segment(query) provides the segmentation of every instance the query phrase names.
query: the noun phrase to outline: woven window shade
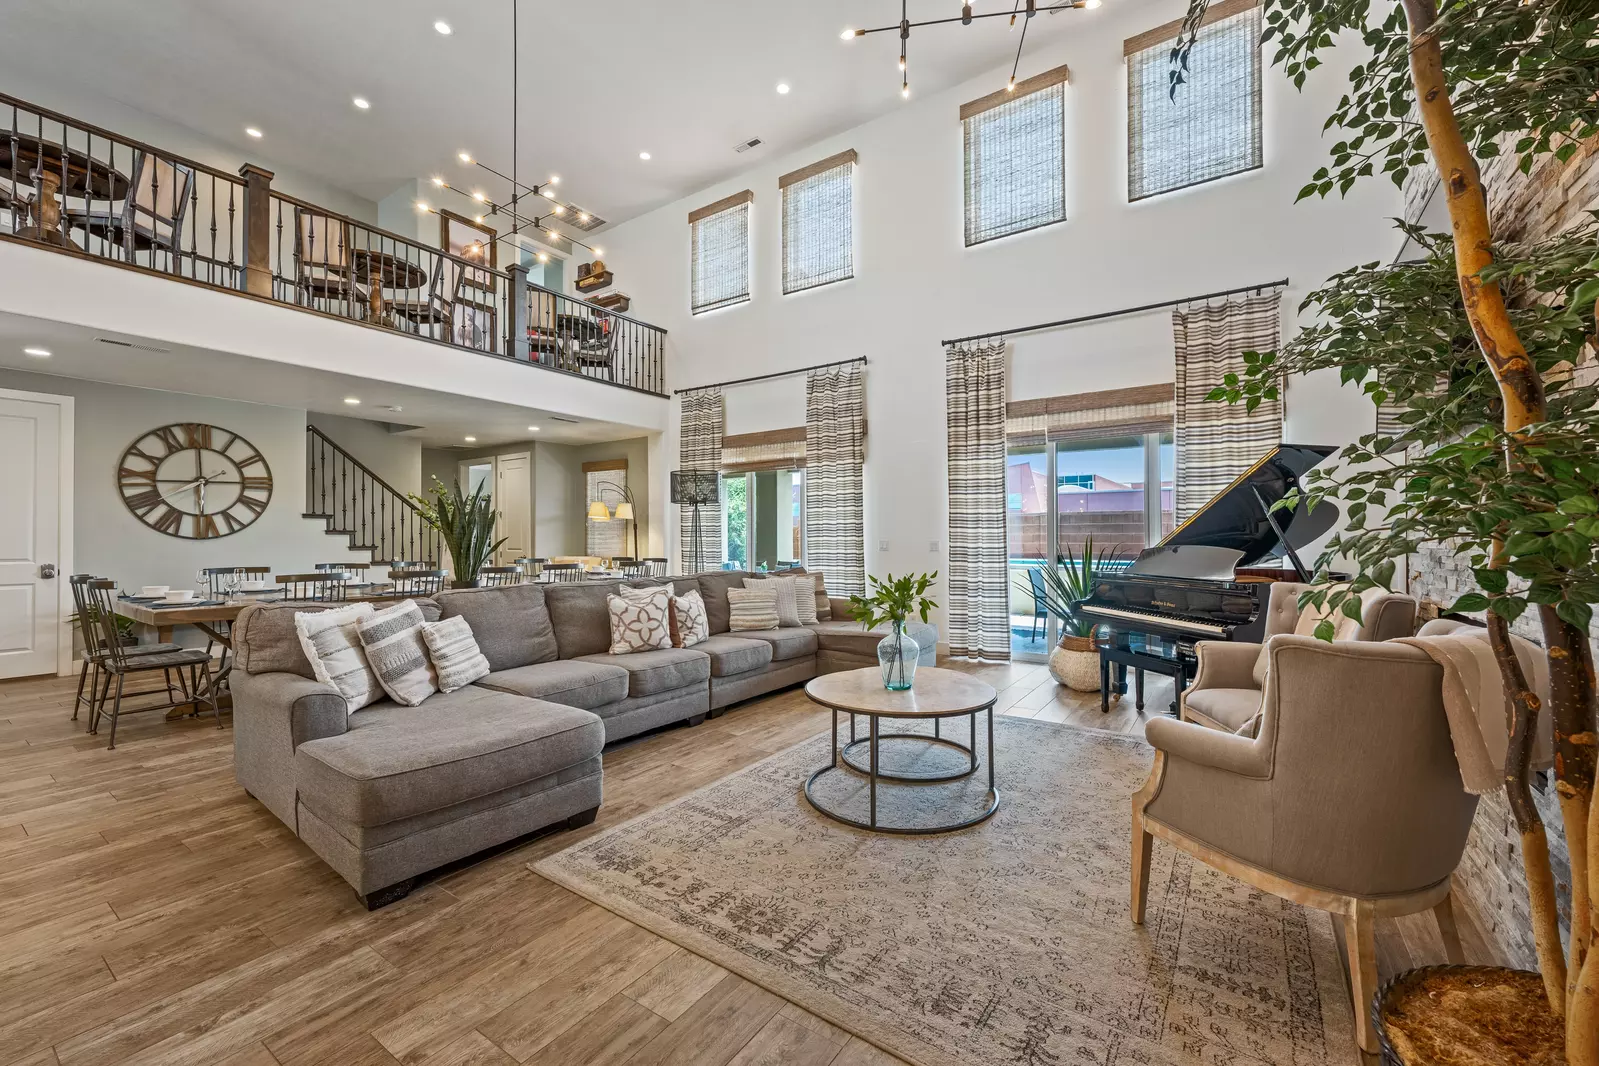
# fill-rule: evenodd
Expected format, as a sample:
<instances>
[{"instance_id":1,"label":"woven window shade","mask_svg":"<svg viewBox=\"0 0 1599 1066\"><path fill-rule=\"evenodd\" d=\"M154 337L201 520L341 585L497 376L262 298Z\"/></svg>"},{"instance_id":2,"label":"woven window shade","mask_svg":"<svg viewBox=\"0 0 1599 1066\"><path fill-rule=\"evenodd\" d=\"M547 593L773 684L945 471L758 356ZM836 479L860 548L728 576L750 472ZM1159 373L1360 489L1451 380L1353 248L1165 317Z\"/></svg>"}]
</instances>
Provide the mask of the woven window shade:
<instances>
[{"instance_id":1,"label":"woven window shade","mask_svg":"<svg viewBox=\"0 0 1599 1066\"><path fill-rule=\"evenodd\" d=\"M1063 67L1020 83L1014 93L1003 91L963 106L965 211L965 242L967 246L1065 220L1064 129L1064 88L1067 69Z\"/></svg>"},{"instance_id":2,"label":"woven window shade","mask_svg":"<svg viewBox=\"0 0 1599 1066\"><path fill-rule=\"evenodd\" d=\"M1171 48L1180 24L1171 24L1127 41L1128 102L1128 200L1138 200L1262 166L1262 118L1260 53L1261 13L1256 0L1230 0L1213 6L1190 52L1187 79L1172 99L1169 82Z\"/></svg>"},{"instance_id":3,"label":"woven window shade","mask_svg":"<svg viewBox=\"0 0 1599 1066\"><path fill-rule=\"evenodd\" d=\"M1006 437L1011 446L1036 445L1051 441L1071 441L1156 432L1172 432L1174 416L1174 386L1170 382L1157 384L1014 402L1006 404Z\"/></svg>"},{"instance_id":4,"label":"woven window shade","mask_svg":"<svg viewBox=\"0 0 1599 1066\"><path fill-rule=\"evenodd\" d=\"M696 314L750 300L750 208L754 193L745 191L690 213L691 241L691 312Z\"/></svg>"},{"instance_id":5,"label":"woven window shade","mask_svg":"<svg viewBox=\"0 0 1599 1066\"><path fill-rule=\"evenodd\" d=\"M721 472L732 473L782 469L804 469L806 457L806 428L798 427L736 435L723 435Z\"/></svg>"},{"instance_id":6,"label":"woven window shade","mask_svg":"<svg viewBox=\"0 0 1599 1066\"><path fill-rule=\"evenodd\" d=\"M783 290L787 294L853 277L852 187L856 152L850 150L779 178L782 195Z\"/></svg>"}]
</instances>

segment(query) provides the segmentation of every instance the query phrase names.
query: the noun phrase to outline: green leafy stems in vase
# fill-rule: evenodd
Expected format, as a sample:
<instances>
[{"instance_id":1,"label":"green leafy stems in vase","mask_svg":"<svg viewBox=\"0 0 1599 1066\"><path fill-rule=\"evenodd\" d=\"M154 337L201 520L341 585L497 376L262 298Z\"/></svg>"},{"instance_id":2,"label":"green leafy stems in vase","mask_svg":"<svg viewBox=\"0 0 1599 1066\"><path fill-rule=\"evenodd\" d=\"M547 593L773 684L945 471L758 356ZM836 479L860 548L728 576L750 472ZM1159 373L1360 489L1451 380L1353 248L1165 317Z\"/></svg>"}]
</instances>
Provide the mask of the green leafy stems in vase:
<instances>
[{"instance_id":1,"label":"green leafy stems in vase","mask_svg":"<svg viewBox=\"0 0 1599 1066\"><path fill-rule=\"evenodd\" d=\"M907 621L914 614L924 623L938 604L925 595L939 575L934 572L895 578L891 573L881 580L870 576L868 594L850 596L851 617L868 629L889 625L893 631L878 644L877 651L885 688L895 692L911 689L921 650L918 642L904 631Z\"/></svg>"},{"instance_id":2,"label":"green leafy stems in vase","mask_svg":"<svg viewBox=\"0 0 1599 1066\"><path fill-rule=\"evenodd\" d=\"M492 506L492 497L481 484L471 495L464 495L458 479L448 489L435 474L431 500L414 494L410 497L425 522L438 531L450 555L454 569L453 587L462 588L477 587L479 573L505 542L505 538L493 540L496 513Z\"/></svg>"}]
</instances>

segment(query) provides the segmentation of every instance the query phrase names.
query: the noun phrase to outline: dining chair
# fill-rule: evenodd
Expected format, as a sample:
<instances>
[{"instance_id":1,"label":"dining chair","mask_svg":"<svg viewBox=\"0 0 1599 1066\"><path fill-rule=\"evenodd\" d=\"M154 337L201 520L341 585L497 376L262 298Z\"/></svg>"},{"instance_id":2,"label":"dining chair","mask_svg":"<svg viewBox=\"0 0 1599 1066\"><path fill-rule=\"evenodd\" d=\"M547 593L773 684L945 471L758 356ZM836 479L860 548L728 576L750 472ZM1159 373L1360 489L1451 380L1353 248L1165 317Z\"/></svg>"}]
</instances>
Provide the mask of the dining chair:
<instances>
[{"instance_id":1,"label":"dining chair","mask_svg":"<svg viewBox=\"0 0 1599 1066\"><path fill-rule=\"evenodd\" d=\"M209 703L220 729L220 709L211 674L212 661L208 652L197 647L150 654L134 654L123 645L116 624L115 602L117 582L93 578L82 586L90 608L89 623L97 628L103 652L98 666L106 675L106 687L115 677L115 689L111 709L111 727L108 750L114 749L123 698L157 694L157 692L125 693L125 683L128 676L161 671L166 681L166 702L138 708L138 711L158 710L189 704ZM107 697L103 696L90 710L88 732L96 735ZM180 677L186 668L189 680L179 697L172 696L171 671L178 671Z\"/></svg>"},{"instance_id":2,"label":"dining chair","mask_svg":"<svg viewBox=\"0 0 1599 1066\"><path fill-rule=\"evenodd\" d=\"M555 582L578 582L582 580L585 574L581 563L546 563L543 568L542 575L546 581Z\"/></svg>"},{"instance_id":3,"label":"dining chair","mask_svg":"<svg viewBox=\"0 0 1599 1066\"><path fill-rule=\"evenodd\" d=\"M406 560L394 559L392 560L380 560L370 564L373 568L390 571L419 569L430 570L439 568L434 560Z\"/></svg>"},{"instance_id":4,"label":"dining chair","mask_svg":"<svg viewBox=\"0 0 1599 1066\"><path fill-rule=\"evenodd\" d=\"M132 262L136 251L176 253L181 250L181 232L193 190L194 168L140 150L135 153L127 194L120 207L111 210L73 209L64 212L69 226L121 248L124 261Z\"/></svg>"},{"instance_id":5,"label":"dining chair","mask_svg":"<svg viewBox=\"0 0 1599 1066\"><path fill-rule=\"evenodd\" d=\"M318 212L296 207L294 258L297 290L313 301L356 303L364 306L369 296L356 283L353 271L353 233L349 222Z\"/></svg>"},{"instance_id":6,"label":"dining chair","mask_svg":"<svg viewBox=\"0 0 1599 1066\"><path fill-rule=\"evenodd\" d=\"M1027 573L1034 607L1030 641L1037 641L1039 624L1041 620L1047 620L1048 614L1048 609L1046 605L1048 594L1045 587L1041 568L1034 567L1028 569Z\"/></svg>"},{"instance_id":7,"label":"dining chair","mask_svg":"<svg viewBox=\"0 0 1599 1066\"><path fill-rule=\"evenodd\" d=\"M97 578L90 574L75 574L68 577L75 610L75 621L83 640L84 648L71 720L78 720L80 708L87 706L92 716L101 679L100 662L105 655L100 628L94 621L95 604L87 595L86 586ZM180 645L169 643L124 645L129 655L149 655L182 650ZM118 643L123 644L124 638L122 632L118 627ZM86 686L90 695L84 697ZM171 677L166 678L170 686Z\"/></svg>"},{"instance_id":8,"label":"dining chair","mask_svg":"<svg viewBox=\"0 0 1599 1066\"><path fill-rule=\"evenodd\" d=\"M372 564L363 562L328 562L314 564L313 569L319 572L343 572L353 577L363 577Z\"/></svg>"},{"instance_id":9,"label":"dining chair","mask_svg":"<svg viewBox=\"0 0 1599 1066\"><path fill-rule=\"evenodd\" d=\"M290 600L316 600L339 601L346 599L347 580L345 571L319 571L308 574L278 574L275 578L283 598Z\"/></svg>"},{"instance_id":10,"label":"dining chair","mask_svg":"<svg viewBox=\"0 0 1599 1066\"><path fill-rule=\"evenodd\" d=\"M494 587L518 584L522 582L524 575L520 567L513 565L508 566L490 566L481 568L478 573L479 587Z\"/></svg>"},{"instance_id":11,"label":"dining chair","mask_svg":"<svg viewBox=\"0 0 1599 1066\"><path fill-rule=\"evenodd\" d=\"M514 564L518 566L526 577L536 579L540 576L548 560L541 557L524 557L513 560Z\"/></svg>"},{"instance_id":12,"label":"dining chair","mask_svg":"<svg viewBox=\"0 0 1599 1066\"><path fill-rule=\"evenodd\" d=\"M207 598L215 598L224 594L235 578L242 581L268 580L272 568L263 566L242 566L238 567L213 567L203 568L200 572L203 578L203 595Z\"/></svg>"},{"instance_id":13,"label":"dining chair","mask_svg":"<svg viewBox=\"0 0 1599 1066\"><path fill-rule=\"evenodd\" d=\"M392 585L392 595L399 596L432 595L442 590L445 574L442 569L397 569L390 571L389 575Z\"/></svg>"},{"instance_id":14,"label":"dining chair","mask_svg":"<svg viewBox=\"0 0 1599 1066\"><path fill-rule=\"evenodd\" d=\"M652 576L666 576L669 566L669 559L662 557L650 557L641 560L649 566L649 571Z\"/></svg>"}]
</instances>

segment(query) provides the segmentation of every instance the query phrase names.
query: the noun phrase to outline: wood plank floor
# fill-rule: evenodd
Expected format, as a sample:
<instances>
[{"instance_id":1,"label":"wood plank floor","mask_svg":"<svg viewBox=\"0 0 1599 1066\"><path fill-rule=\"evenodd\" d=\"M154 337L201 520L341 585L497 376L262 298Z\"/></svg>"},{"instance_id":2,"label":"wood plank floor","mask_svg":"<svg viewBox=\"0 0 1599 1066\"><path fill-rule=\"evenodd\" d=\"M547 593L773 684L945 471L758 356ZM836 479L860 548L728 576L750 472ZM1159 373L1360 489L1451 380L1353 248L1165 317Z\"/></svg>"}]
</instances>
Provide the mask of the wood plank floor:
<instances>
[{"instance_id":1,"label":"wood plank floor","mask_svg":"<svg viewBox=\"0 0 1599 1066\"><path fill-rule=\"evenodd\" d=\"M124 718L114 753L71 721L72 682L42 679L0 682L0 1066L184 1066L389 1066L393 1064L585 1066L771 1066L884 1066L898 1061L786 1001L536 876L527 864L826 729L827 717L796 689L753 702L699 727L670 730L606 752L606 803L592 828L541 838L441 874L398 903L369 915L346 885L232 779L232 732L203 721L164 722L159 713ZM1097 700L1059 689L1039 665L969 667L998 687L1004 714L1135 733L1145 721L1128 698L1102 715ZM1434 929L1420 916L1381 927L1379 945L1383 973L1443 957ZM1461 917L1469 955L1491 962L1469 913ZM1147 703L1155 714L1171 700L1169 681L1151 681Z\"/></svg>"}]
</instances>

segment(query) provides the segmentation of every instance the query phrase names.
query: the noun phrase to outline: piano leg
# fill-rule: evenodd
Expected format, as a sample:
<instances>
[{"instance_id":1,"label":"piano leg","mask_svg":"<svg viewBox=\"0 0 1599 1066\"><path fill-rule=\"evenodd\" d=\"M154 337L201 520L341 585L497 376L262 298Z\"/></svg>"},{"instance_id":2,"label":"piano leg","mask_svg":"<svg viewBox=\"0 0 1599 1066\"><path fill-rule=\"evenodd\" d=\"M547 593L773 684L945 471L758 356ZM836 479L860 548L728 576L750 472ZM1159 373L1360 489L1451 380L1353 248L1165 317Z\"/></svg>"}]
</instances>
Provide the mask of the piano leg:
<instances>
[{"instance_id":1,"label":"piano leg","mask_svg":"<svg viewBox=\"0 0 1599 1066\"><path fill-rule=\"evenodd\" d=\"M1102 713L1109 714L1110 661L1101 654L1100 661L1100 681L1101 707Z\"/></svg>"},{"instance_id":2,"label":"piano leg","mask_svg":"<svg viewBox=\"0 0 1599 1066\"><path fill-rule=\"evenodd\" d=\"M1144 710L1144 679L1145 673L1143 669L1139 668L1135 668L1134 672L1135 678L1135 706L1138 711Z\"/></svg>"}]
</instances>

